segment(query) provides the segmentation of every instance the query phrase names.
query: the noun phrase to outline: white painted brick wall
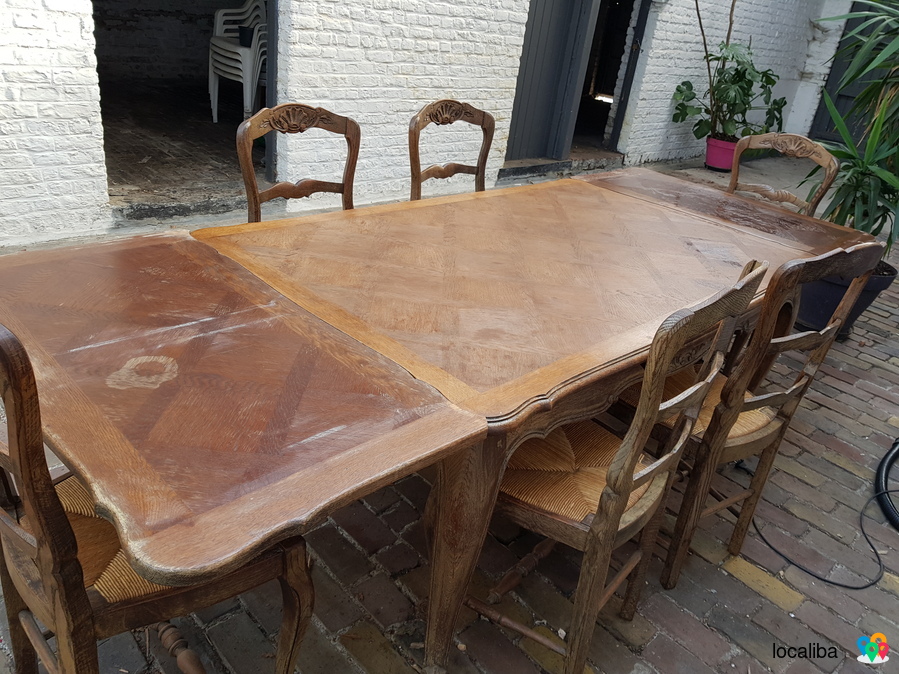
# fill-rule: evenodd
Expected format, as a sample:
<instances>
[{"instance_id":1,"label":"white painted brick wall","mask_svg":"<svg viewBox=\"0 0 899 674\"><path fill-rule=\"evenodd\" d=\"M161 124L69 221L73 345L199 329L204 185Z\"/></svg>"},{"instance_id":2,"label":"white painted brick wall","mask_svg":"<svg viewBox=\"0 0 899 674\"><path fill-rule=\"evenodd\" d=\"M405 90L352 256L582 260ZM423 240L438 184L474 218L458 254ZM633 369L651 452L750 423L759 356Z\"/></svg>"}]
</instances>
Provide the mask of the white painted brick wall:
<instances>
[{"instance_id":1,"label":"white painted brick wall","mask_svg":"<svg viewBox=\"0 0 899 674\"><path fill-rule=\"evenodd\" d=\"M810 128L821 98L821 91L830 73L831 59L838 47L846 21L827 21L813 20L811 39L808 46L805 66L799 74L797 89L790 108L788 120L784 127L786 131L803 134L807 133ZM853 0L821 0L818 17L832 17L842 15L850 11Z\"/></svg>"},{"instance_id":2,"label":"white painted brick wall","mask_svg":"<svg viewBox=\"0 0 899 674\"><path fill-rule=\"evenodd\" d=\"M280 3L279 101L306 101L355 118L362 126L362 149L356 176L357 204L409 198L407 131L409 118L425 103L445 97L457 98L487 110L496 116L497 128L488 165L488 186L492 183L505 155L529 0L435 0L427 5L403 0L320 0L314 3L285 0ZM0 148L0 247L102 231L112 226L106 186L91 0L2 0L0 7L0 132L4 141ZM692 137L689 124L671 123L673 86L685 78L702 81L703 65L692 0L654 0L620 143L629 163L700 155L703 144ZM844 12L850 0L742 0L738 7L736 40L751 37L759 66L774 68L783 78L778 92L791 100L786 129L806 132L842 26L812 20ZM280 137L279 175L294 180L305 176L339 179L345 154L344 141L324 133ZM422 138L423 165L451 161L474 162L480 145L480 130L463 123L448 127L428 127ZM699 0L712 9L704 14L712 43L723 38L726 0ZM430 181L424 185L424 196L473 190L473 177L460 175L448 181ZM314 199L289 201L291 208L338 207L339 196L322 195Z\"/></svg>"},{"instance_id":3,"label":"white painted brick wall","mask_svg":"<svg viewBox=\"0 0 899 674\"><path fill-rule=\"evenodd\" d=\"M0 247L100 232L111 225L105 170L90 0L5 0L0 16L0 76L2 83L0 102L0 188Z\"/></svg>"},{"instance_id":4,"label":"white painted brick wall","mask_svg":"<svg viewBox=\"0 0 899 674\"><path fill-rule=\"evenodd\" d=\"M496 130L487 168L487 185L491 185L504 159L529 0L434 0L426 4L402 0L320 0L316 2L281 2L278 100L309 103L354 118L361 126L362 142L355 183L356 204L409 198L408 122L424 104L443 98L455 98L491 112L496 119ZM345 142L338 138L306 134L279 138L279 176L293 180L308 176L339 180L345 154ZM453 161L475 164L481 141L481 129L460 122L450 127L428 127L422 134L422 166ZM423 197L474 190L473 176L457 176L448 180L430 180L423 185ZM340 204L337 195L323 195L309 200L292 200L289 207L301 210Z\"/></svg>"},{"instance_id":5,"label":"white painted brick wall","mask_svg":"<svg viewBox=\"0 0 899 674\"><path fill-rule=\"evenodd\" d=\"M678 124L671 121L674 105L671 96L677 84L690 79L698 90L707 88L707 78L693 0L663 0L652 5L619 145L629 165L652 161L691 157L704 153L704 140L696 140L691 132L692 122ZM740 0L737 5L732 42L751 43L756 65L761 69L772 68L781 78L775 89L775 96L787 96L784 130L807 134L817 104L820 88L829 70L827 60L833 55L842 27L828 22L823 30L814 23L819 18L841 13L850 0ZM725 0L699 0L710 49L725 39L729 3Z\"/></svg>"}]
</instances>

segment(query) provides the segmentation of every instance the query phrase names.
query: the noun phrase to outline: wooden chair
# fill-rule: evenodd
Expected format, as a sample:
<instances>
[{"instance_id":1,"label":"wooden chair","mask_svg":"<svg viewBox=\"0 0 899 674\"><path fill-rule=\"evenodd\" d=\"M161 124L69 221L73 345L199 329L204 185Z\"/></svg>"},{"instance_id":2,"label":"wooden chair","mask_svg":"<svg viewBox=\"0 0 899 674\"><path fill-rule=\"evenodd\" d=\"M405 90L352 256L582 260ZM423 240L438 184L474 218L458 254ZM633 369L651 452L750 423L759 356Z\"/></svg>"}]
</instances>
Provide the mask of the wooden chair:
<instances>
[{"instance_id":1,"label":"wooden chair","mask_svg":"<svg viewBox=\"0 0 899 674\"><path fill-rule=\"evenodd\" d=\"M263 553L244 567L213 582L187 587L164 587L145 580L131 569L111 523L96 516L91 496L73 475L53 484L45 460L38 394L32 368L23 346L12 333L0 325L0 388L8 421L9 446L2 446L6 465L15 480L20 500L14 512L0 511L0 535L5 563L0 563L0 574L17 674L37 674L37 654L49 674L99 674L96 640L155 622L164 645L175 655L182 671L193 674L204 671L198 658L165 620L220 602L278 577L281 583L284 607L275 667L279 674L292 674L303 634L312 612L313 592L303 539L296 539ZM56 636L56 651L54 655L37 620Z\"/></svg>"},{"instance_id":2,"label":"wooden chair","mask_svg":"<svg viewBox=\"0 0 899 674\"><path fill-rule=\"evenodd\" d=\"M663 504L684 446L690 436L696 415L724 360L737 318L746 311L768 266L750 262L737 285L692 308L679 310L663 321L653 340L645 369L644 384L633 423L622 441L590 419L554 430L543 439L528 440L512 455L502 481L496 510L517 523L552 539L540 543L528 559L507 574L487 599L494 603L560 541L584 552L567 651L524 626L501 616L486 604L470 597L466 601L470 607L565 656L565 674L583 674L596 616L621 583L630 576L621 614L626 619L632 619L664 511ZM690 389L673 398L663 399L663 386L672 368L684 367L704 357L700 378ZM656 422L674 416L676 431L652 458L644 451ZM606 584L612 551L642 532L638 548L624 563L610 583Z\"/></svg>"},{"instance_id":3,"label":"wooden chair","mask_svg":"<svg viewBox=\"0 0 899 674\"><path fill-rule=\"evenodd\" d=\"M753 192L773 201L790 203L798 207L804 214L814 217L817 207L836 177L840 167L839 161L821 145L801 135L785 133L768 133L764 134L745 136L739 140L735 149L730 182L726 191L731 194L737 191ZM785 190L776 190L768 185L739 183L739 168L741 154L748 149L772 149L784 155L796 158L809 158L824 169L824 180L808 202Z\"/></svg>"},{"instance_id":4,"label":"wooden chair","mask_svg":"<svg viewBox=\"0 0 899 674\"><path fill-rule=\"evenodd\" d=\"M781 441L795 412L829 350L841 326L882 253L883 245L872 242L855 246L847 250L838 249L814 258L787 262L775 272L767 288L761 313L751 338L729 377L719 376L712 386L694 429L696 453L663 570L662 585L670 589L676 585L700 518L742 502L728 548L731 554L739 554ZM798 285L833 275L853 280L844 298L823 330L787 334L795 316L794 300ZM748 488L726 498L711 489L712 476L719 465L758 455L759 461ZM755 393L779 355L789 350L791 358L785 365L799 363L788 387L767 382L763 392ZM695 377L685 370L666 381L666 395L672 395L688 386ZM716 497L717 502L706 508L709 493Z\"/></svg>"},{"instance_id":5,"label":"wooden chair","mask_svg":"<svg viewBox=\"0 0 899 674\"><path fill-rule=\"evenodd\" d=\"M297 103L286 103L270 108L264 108L241 124L237 132L237 152L248 199L248 222L259 222L261 218L261 203L280 197L287 198L302 198L318 192L338 193L342 194L344 210L353 209L353 184L360 144L360 129L357 123L350 118L337 115L324 109ZM295 183L280 182L267 189L260 191L257 182L252 159L252 146L255 139L274 131L282 133L302 133L311 128L318 128L345 136L348 150L342 181L338 183L307 179Z\"/></svg>"},{"instance_id":6,"label":"wooden chair","mask_svg":"<svg viewBox=\"0 0 899 674\"><path fill-rule=\"evenodd\" d=\"M493 116L466 103L448 99L444 99L424 106L411 120L409 127L409 148L411 172L411 200L420 200L422 182L433 178L444 179L460 173L475 175L475 191L485 191L486 162L491 145L495 126L495 121ZM482 127L483 139L476 166L453 163L442 165L433 165L421 171L419 144L421 131L430 124L445 125L453 124L458 121L462 121Z\"/></svg>"}]
</instances>

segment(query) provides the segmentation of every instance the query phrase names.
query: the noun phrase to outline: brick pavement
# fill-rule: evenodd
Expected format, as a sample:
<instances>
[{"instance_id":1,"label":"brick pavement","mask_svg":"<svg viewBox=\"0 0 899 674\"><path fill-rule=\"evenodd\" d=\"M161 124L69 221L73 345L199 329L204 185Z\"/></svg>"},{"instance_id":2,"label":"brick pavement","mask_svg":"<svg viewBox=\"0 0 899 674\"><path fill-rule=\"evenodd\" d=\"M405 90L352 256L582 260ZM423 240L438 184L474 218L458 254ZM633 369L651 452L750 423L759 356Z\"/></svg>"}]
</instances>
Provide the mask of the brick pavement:
<instances>
[{"instance_id":1,"label":"brick pavement","mask_svg":"<svg viewBox=\"0 0 899 674\"><path fill-rule=\"evenodd\" d=\"M869 531L884 555L887 574L876 587L856 592L828 586L789 566L751 534L740 557L728 557L723 542L729 533L728 514L704 521L677 589L665 592L658 584L661 562L655 559L637 615L629 624L605 609L595 630L590 659L597 671L638 673L703 672L851 673L871 670L854 660L856 638L882 631L899 651L899 534L883 525L879 510L872 505ZM893 285L858 322L850 339L834 348L786 438L756 517L765 535L807 565L837 580L857 582L877 569L857 530L857 511L871 493L875 465L899 432L899 284ZM299 672L397 674L420 671L424 624L421 618L429 571L420 516L430 487L425 477L412 476L344 508L308 537L315 561L316 612L301 652ZM177 621L212 674L272 672L275 636L279 624L280 600L277 585L273 584ZM558 656L464 610L449 666L450 674L518 674L561 671ZM557 550L500 608L550 636L567 627L578 568L578 552ZM103 673L176 673L156 639L139 631L110 639L100 646ZM529 550L536 537L506 522L494 521L472 587L480 595L512 563ZM779 659L773 656L772 645L799 646L813 642L838 648L839 658ZM746 472L728 466L717 479L724 492L748 480ZM6 625L0 627L0 672L9 671ZM897 671L893 662L881 671Z\"/></svg>"}]
</instances>

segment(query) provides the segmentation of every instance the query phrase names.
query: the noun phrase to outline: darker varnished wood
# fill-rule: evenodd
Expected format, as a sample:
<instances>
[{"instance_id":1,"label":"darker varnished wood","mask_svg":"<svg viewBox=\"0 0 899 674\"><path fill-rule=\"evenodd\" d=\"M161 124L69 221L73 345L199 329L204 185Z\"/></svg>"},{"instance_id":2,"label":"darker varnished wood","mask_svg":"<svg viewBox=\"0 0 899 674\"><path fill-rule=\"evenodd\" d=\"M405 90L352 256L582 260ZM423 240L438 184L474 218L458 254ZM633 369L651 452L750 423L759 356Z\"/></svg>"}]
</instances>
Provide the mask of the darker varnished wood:
<instances>
[{"instance_id":1,"label":"darker varnished wood","mask_svg":"<svg viewBox=\"0 0 899 674\"><path fill-rule=\"evenodd\" d=\"M422 183L432 178L443 179L458 174L470 174L475 176L475 191L480 192L485 190L486 164L495 128L494 116L467 103L445 99L425 105L411 120L409 127L409 149L411 173L411 200L420 200ZM443 125L453 124L458 121L463 121L481 128L484 135L476 166L453 163L429 166L426 170L421 170L420 152L419 148L421 131L430 124Z\"/></svg>"},{"instance_id":2,"label":"darker varnished wood","mask_svg":"<svg viewBox=\"0 0 899 674\"><path fill-rule=\"evenodd\" d=\"M722 388L707 428L695 439L697 450L663 570L662 583L668 589L676 585L700 518L742 502L728 549L731 554L739 554L781 442L798 407L883 250L883 244L871 242L857 245L847 250L837 249L818 257L789 261L776 270L769 284L756 328L737 365ZM830 276L853 279L844 298L823 330L788 334L783 325L783 316L794 317L792 306L798 286ZM757 455L759 460L749 487L731 499L706 507L714 473L719 465ZM779 373L791 383L786 387L766 381L766 375L778 356L786 352L791 354L780 365L790 373ZM749 423L748 416L753 411L765 413L770 419L766 423Z\"/></svg>"},{"instance_id":3,"label":"darker varnished wood","mask_svg":"<svg viewBox=\"0 0 899 674\"><path fill-rule=\"evenodd\" d=\"M167 234L78 247L22 253L0 258L0 321L13 329L27 348L41 387L44 436L49 446L87 486L101 515L112 521L135 569L147 579L167 585L194 585L239 568L275 542L302 534L340 506L480 440L487 430L484 418L461 410L399 366L298 307L233 262L185 234Z\"/></svg>"},{"instance_id":4,"label":"darker varnished wood","mask_svg":"<svg viewBox=\"0 0 899 674\"><path fill-rule=\"evenodd\" d=\"M696 416L711 385L722 366L738 320L753 299L768 266L749 262L739 283L700 305L676 312L662 322L651 343L639 402L632 424L614 452L594 512L583 519L572 519L553 507L560 504L550 496L567 464L554 471L529 469L529 494L513 496L505 482L501 485L497 510L520 525L584 551L567 645L564 671L568 674L583 673L597 615L619 585L629 580L621 612L623 618L632 619L655 543L672 476L691 433ZM665 396L665 380L672 368L703 362L696 385L674 397ZM550 465L559 460L558 449L544 440L531 440L517 451L528 453L535 465ZM622 570L609 583L608 570L613 550L639 534L640 546L622 565ZM663 419L674 419L674 433L651 459L644 453L655 425ZM574 455L593 453L595 448L576 446L600 438L615 439L589 419L585 425L595 430L572 437ZM694 339L713 331L715 337L704 341L707 348L694 348ZM530 636L524 626L508 621L504 624ZM632 502L632 492L643 487L644 491ZM479 604L468 604L479 610Z\"/></svg>"},{"instance_id":5,"label":"darker varnished wood","mask_svg":"<svg viewBox=\"0 0 899 674\"><path fill-rule=\"evenodd\" d=\"M285 607L276 671L282 674L292 673L298 653L295 644L300 641L311 614L313 597L311 579L303 540L288 541L268 551L242 568L213 582L188 588L159 588L135 599L110 602L87 582L82 569L95 566L91 555L100 549L95 539L77 537L58 496L45 461L38 389L30 362L21 341L0 325L0 385L9 428L9 466L18 487L21 511L14 514L0 513L0 536L4 558L0 574L17 674L37 673L37 655L52 674L99 674L96 640L200 609L249 590L277 577L285 588ZM170 625L160 628L173 648L182 671L193 674L204 671L197 658L183 644ZM50 649L35 618L56 636L56 653Z\"/></svg>"},{"instance_id":6,"label":"darker varnished wood","mask_svg":"<svg viewBox=\"0 0 899 674\"><path fill-rule=\"evenodd\" d=\"M818 205L835 179L840 167L839 161L823 146L801 135L785 133L768 133L746 136L740 139L735 149L730 182L726 192L745 191L752 192L772 201L792 204L809 216L814 216ZM819 186L808 202L786 190L772 188L768 185L744 183L739 182L739 174L741 155L749 149L769 149L792 158L808 158L824 169L824 176Z\"/></svg>"},{"instance_id":7,"label":"darker varnished wood","mask_svg":"<svg viewBox=\"0 0 899 674\"><path fill-rule=\"evenodd\" d=\"M338 193L342 195L344 209L353 209L353 183L360 145L360 128L354 120L320 108L298 103L284 103L271 108L265 108L243 122L237 130L237 153L247 194L249 223L261 221L261 203L277 198L302 198L318 192ZM288 133L302 133L311 128L319 128L345 137L347 145L347 155L342 181L338 183L307 179L294 183L282 181L264 190L259 190L252 160L252 146L254 140L271 132Z\"/></svg>"}]
</instances>

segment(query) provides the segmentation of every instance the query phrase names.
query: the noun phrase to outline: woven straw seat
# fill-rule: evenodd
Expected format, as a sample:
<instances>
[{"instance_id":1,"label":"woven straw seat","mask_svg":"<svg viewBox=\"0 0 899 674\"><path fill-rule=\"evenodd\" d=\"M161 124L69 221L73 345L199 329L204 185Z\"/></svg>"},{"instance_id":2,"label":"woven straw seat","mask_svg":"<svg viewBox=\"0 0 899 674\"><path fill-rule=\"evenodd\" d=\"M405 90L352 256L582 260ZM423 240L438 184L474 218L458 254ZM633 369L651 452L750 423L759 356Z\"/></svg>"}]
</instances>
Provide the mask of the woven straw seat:
<instances>
[{"instance_id":1,"label":"woven straw seat","mask_svg":"<svg viewBox=\"0 0 899 674\"><path fill-rule=\"evenodd\" d=\"M76 538L78 547L77 556L83 572L85 588L94 588L107 602L112 603L147 596L171 589L151 582L138 575L128 562L113 525L95 514L91 496L75 477L69 476L55 485L56 491ZM23 528L30 531L30 524L26 516L19 521Z\"/></svg>"},{"instance_id":2,"label":"woven straw seat","mask_svg":"<svg viewBox=\"0 0 899 674\"><path fill-rule=\"evenodd\" d=\"M564 517L576 523L590 524L606 482L607 471L621 443L619 439L594 422L588 420L555 430L544 439L532 439L522 444L511 457L500 488L500 498L512 498L552 515ZM626 510L633 508L648 489L648 482L630 492ZM634 472L638 472L650 464L645 457L641 457Z\"/></svg>"},{"instance_id":3,"label":"woven straw seat","mask_svg":"<svg viewBox=\"0 0 899 674\"><path fill-rule=\"evenodd\" d=\"M724 350L732 339L736 318L746 310L767 268L753 261L746 265L738 283L699 305L676 312L661 322L650 346L642 389L634 418L624 437L620 439L588 417L595 403L576 412L566 424L550 432L545 438L524 440L510 456L499 489L495 512L546 538L508 571L487 596L488 603L497 603L548 555L558 542L584 552L574 603L574 611L565 647L548 640L529 627L504 616L473 596L465 599L468 606L492 620L517 631L565 657L563 674L583 674L598 613L624 582L628 584L619 614L627 621L633 617L664 513L663 505L698 412L711 385L724 362ZM676 358L678 362L704 362L699 378L682 394L670 400L663 392L666 376ZM652 430L659 421L674 416L678 434L674 440L659 447L658 457L646 453ZM637 537L638 543L612 575L612 552ZM716 336L703 350L692 346L694 340L711 332Z\"/></svg>"}]
</instances>

